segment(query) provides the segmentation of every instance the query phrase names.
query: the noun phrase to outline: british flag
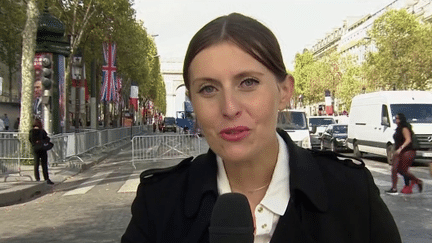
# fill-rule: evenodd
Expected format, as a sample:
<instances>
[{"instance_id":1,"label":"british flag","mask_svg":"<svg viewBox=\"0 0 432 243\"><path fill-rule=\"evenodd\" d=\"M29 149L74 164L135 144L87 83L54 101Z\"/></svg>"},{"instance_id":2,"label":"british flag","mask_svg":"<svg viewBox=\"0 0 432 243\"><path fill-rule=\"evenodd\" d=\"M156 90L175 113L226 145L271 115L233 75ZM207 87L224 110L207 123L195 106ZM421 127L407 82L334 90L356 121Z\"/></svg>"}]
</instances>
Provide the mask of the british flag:
<instances>
[{"instance_id":1,"label":"british flag","mask_svg":"<svg viewBox=\"0 0 432 243\"><path fill-rule=\"evenodd\" d=\"M116 44L109 42L103 43L103 48L104 64L102 68L103 81L101 91L101 101L111 101L116 99L116 69Z\"/></svg>"}]
</instances>

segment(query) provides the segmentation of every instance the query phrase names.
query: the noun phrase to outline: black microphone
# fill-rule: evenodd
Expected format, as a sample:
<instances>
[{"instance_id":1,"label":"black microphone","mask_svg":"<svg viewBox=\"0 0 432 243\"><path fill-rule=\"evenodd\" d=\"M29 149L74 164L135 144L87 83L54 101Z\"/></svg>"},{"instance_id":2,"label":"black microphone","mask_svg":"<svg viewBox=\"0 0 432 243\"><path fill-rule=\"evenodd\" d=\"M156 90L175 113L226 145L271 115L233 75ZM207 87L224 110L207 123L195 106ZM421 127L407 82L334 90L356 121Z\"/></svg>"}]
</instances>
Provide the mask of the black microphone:
<instances>
[{"instance_id":1,"label":"black microphone","mask_svg":"<svg viewBox=\"0 0 432 243\"><path fill-rule=\"evenodd\" d=\"M212 212L209 230L210 243L253 243L254 239L254 227L252 215L247 198L243 194L237 193L227 193L219 196Z\"/></svg>"}]
</instances>

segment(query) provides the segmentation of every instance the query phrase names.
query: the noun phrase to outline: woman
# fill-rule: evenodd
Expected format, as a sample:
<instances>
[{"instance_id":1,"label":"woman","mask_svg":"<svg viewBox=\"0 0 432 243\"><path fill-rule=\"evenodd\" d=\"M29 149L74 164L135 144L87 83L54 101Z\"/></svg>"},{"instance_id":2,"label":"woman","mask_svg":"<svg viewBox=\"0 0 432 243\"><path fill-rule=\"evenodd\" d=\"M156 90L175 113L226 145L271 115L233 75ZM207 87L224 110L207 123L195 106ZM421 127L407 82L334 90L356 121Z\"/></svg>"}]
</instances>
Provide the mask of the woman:
<instances>
[{"instance_id":1,"label":"woman","mask_svg":"<svg viewBox=\"0 0 432 243\"><path fill-rule=\"evenodd\" d=\"M30 130L29 139L31 143L33 148L34 160L34 172L36 181L40 181L39 168L39 164L41 164L43 173L44 180L49 184L54 184L49 178L48 169L48 165L47 158L48 160L47 151L43 149L43 143L51 141L46 132L42 127L42 123L39 119L35 119L33 124L33 128Z\"/></svg>"},{"instance_id":2,"label":"woman","mask_svg":"<svg viewBox=\"0 0 432 243\"><path fill-rule=\"evenodd\" d=\"M206 154L184 160L173 168L143 172L137 194L132 207L132 218L121 242L209 242L209 223L214 204L219 195L231 192L242 193L247 197L254 220L256 242L401 242L400 237L392 216L380 197L371 175L362 162L354 162L350 160L340 160L332 153L313 152L296 146L285 131L276 130L278 111L286 108L290 101L293 89L293 78L286 71L278 42L271 31L256 20L236 13L215 19L206 25L192 38L184 60L183 76L197 119L211 149Z\"/></svg>"},{"instance_id":3,"label":"woman","mask_svg":"<svg viewBox=\"0 0 432 243\"><path fill-rule=\"evenodd\" d=\"M394 147L395 145L394 160L392 166L392 187L385 192L390 193L397 193L397 184L398 180L397 173L401 174L406 180L406 182L408 178L411 182L410 186L406 185L402 190L403 193L412 193L412 185L418 185L419 192L422 192L423 186L423 182L408 171L409 168L412 164L415 158L416 152L412 145L412 138L413 132L411 126L407 121L405 115L402 113L398 113L395 118L397 126L395 134L393 136L395 142Z\"/></svg>"}]
</instances>

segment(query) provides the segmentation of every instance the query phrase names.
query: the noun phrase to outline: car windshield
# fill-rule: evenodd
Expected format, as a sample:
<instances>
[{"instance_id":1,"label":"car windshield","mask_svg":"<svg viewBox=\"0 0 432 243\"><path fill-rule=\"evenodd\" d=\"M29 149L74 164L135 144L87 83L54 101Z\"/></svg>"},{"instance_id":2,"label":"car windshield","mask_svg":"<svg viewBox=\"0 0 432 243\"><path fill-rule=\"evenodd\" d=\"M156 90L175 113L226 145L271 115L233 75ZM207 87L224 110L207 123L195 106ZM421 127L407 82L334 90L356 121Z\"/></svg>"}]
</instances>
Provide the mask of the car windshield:
<instances>
[{"instance_id":1,"label":"car windshield","mask_svg":"<svg viewBox=\"0 0 432 243\"><path fill-rule=\"evenodd\" d=\"M165 124L166 124L170 125L175 124L175 118L165 118L164 120Z\"/></svg>"},{"instance_id":2,"label":"car windshield","mask_svg":"<svg viewBox=\"0 0 432 243\"><path fill-rule=\"evenodd\" d=\"M305 113L303 112L293 112L295 111L286 112L288 111L278 112L278 127L285 130L288 129L307 129L307 125Z\"/></svg>"},{"instance_id":3,"label":"car windshield","mask_svg":"<svg viewBox=\"0 0 432 243\"><path fill-rule=\"evenodd\" d=\"M335 120L334 119L329 117L330 118L309 118L309 125L310 127L315 126L326 126L330 124L334 124L335 122Z\"/></svg>"},{"instance_id":4,"label":"car windshield","mask_svg":"<svg viewBox=\"0 0 432 243\"><path fill-rule=\"evenodd\" d=\"M333 126L333 132L336 134L347 133L347 126L345 125L341 125L339 126Z\"/></svg>"},{"instance_id":5,"label":"car windshield","mask_svg":"<svg viewBox=\"0 0 432 243\"><path fill-rule=\"evenodd\" d=\"M402 113L406 116L407 120L407 122L412 123L431 123L432 121L432 104L393 104L391 105L390 105L392 116L393 121L395 124L395 118L398 113Z\"/></svg>"}]
</instances>

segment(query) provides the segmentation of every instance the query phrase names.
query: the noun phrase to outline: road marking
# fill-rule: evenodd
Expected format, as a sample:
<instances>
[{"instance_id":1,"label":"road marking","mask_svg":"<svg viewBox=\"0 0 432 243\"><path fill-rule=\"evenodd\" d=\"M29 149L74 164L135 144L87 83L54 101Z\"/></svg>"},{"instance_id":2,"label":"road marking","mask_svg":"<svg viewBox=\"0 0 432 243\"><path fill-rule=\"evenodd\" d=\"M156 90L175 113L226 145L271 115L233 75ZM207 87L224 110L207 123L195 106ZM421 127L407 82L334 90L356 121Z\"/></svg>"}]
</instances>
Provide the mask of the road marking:
<instances>
[{"instance_id":1,"label":"road marking","mask_svg":"<svg viewBox=\"0 0 432 243\"><path fill-rule=\"evenodd\" d=\"M371 171L376 172L381 174L390 175L391 175L391 170L389 169L378 168L367 166L367 168ZM432 180L430 179L428 179L418 178L422 180L424 184L432 185ZM397 175L400 176L400 174Z\"/></svg>"},{"instance_id":2,"label":"road marking","mask_svg":"<svg viewBox=\"0 0 432 243\"><path fill-rule=\"evenodd\" d=\"M137 188L140 182L140 179L139 174L131 174L129 178L128 179L118 191L120 193L136 192L137 190Z\"/></svg>"},{"instance_id":3,"label":"road marking","mask_svg":"<svg viewBox=\"0 0 432 243\"><path fill-rule=\"evenodd\" d=\"M79 185L84 185L84 187L80 187L70 191L69 191L62 195L64 196L73 195L84 194L86 193L99 183L101 181L105 179L111 172L100 172L91 177L93 178L91 179ZM94 177L96 179L92 180Z\"/></svg>"},{"instance_id":4,"label":"road marking","mask_svg":"<svg viewBox=\"0 0 432 243\"><path fill-rule=\"evenodd\" d=\"M377 168L375 167L365 166L371 171L376 172L381 174L390 175L391 175L391 173L390 169Z\"/></svg>"},{"instance_id":5,"label":"road marking","mask_svg":"<svg viewBox=\"0 0 432 243\"><path fill-rule=\"evenodd\" d=\"M389 181L382 180L374 178L374 181L377 186L382 187L388 187L392 186L392 183Z\"/></svg>"}]
</instances>

